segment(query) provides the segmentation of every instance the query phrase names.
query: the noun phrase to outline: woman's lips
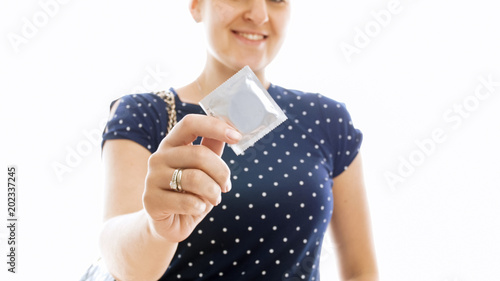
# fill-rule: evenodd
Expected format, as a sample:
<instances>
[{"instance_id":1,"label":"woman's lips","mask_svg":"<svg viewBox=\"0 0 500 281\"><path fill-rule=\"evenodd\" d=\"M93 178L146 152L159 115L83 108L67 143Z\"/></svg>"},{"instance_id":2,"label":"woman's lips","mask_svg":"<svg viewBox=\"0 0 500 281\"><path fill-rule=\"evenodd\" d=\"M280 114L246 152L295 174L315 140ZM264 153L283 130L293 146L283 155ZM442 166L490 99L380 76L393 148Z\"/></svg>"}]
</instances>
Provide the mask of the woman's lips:
<instances>
[{"instance_id":1,"label":"woman's lips","mask_svg":"<svg viewBox=\"0 0 500 281\"><path fill-rule=\"evenodd\" d=\"M238 36L242 37L247 40L257 42L265 40L268 36L264 34L251 32L241 31L237 31L233 30L232 32Z\"/></svg>"}]
</instances>

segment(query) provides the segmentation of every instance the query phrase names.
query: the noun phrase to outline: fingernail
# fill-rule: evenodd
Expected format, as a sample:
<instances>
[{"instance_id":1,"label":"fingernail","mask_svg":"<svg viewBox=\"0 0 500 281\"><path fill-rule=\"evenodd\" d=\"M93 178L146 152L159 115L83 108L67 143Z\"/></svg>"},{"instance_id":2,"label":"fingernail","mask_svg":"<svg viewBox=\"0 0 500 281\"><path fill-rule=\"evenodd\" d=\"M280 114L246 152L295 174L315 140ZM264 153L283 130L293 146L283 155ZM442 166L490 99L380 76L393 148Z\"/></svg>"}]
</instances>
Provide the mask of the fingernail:
<instances>
[{"instance_id":1,"label":"fingernail","mask_svg":"<svg viewBox=\"0 0 500 281\"><path fill-rule=\"evenodd\" d=\"M229 139L233 140L238 141L242 138L242 136L238 131L231 129L227 129L226 131L226 135Z\"/></svg>"},{"instance_id":2,"label":"fingernail","mask_svg":"<svg viewBox=\"0 0 500 281\"><path fill-rule=\"evenodd\" d=\"M225 188L226 192L229 192L231 190L232 186L231 180L229 179L226 184Z\"/></svg>"},{"instance_id":3,"label":"fingernail","mask_svg":"<svg viewBox=\"0 0 500 281\"><path fill-rule=\"evenodd\" d=\"M220 204L222 200L222 196L220 193L219 196L216 202L216 206Z\"/></svg>"}]
</instances>

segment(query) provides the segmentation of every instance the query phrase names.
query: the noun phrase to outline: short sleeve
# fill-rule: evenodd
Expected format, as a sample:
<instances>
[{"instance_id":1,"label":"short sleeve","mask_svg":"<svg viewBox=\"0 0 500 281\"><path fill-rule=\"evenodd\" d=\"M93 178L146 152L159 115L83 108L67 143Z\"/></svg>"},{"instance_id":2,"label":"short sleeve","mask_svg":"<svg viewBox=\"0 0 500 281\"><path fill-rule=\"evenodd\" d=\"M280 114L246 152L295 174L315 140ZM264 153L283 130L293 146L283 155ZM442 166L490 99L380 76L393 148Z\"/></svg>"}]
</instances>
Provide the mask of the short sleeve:
<instances>
[{"instance_id":1,"label":"short sleeve","mask_svg":"<svg viewBox=\"0 0 500 281\"><path fill-rule=\"evenodd\" d=\"M115 102L119 103L113 116L111 116L103 133L103 138L101 146L103 146L106 140L119 139L126 139L134 141L147 149L152 153L156 151L161 141L164 137L166 133L167 123L166 104L161 98L151 93L149 94L139 94L127 95L111 103L111 108Z\"/></svg>"},{"instance_id":2,"label":"short sleeve","mask_svg":"<svg viewBox=\"0 0 500 281\"><path fill-rule=\"evenodd\" d=\"M328 136L330 143L334 150L333 152L334 164L332 176L333 178L341 174L345 170L347 169L359 152L363 138L362 132L354 126L352 119L344 103L331 100L328 102L323 104L323 108L326 119L329 125L328 132ZM323 99L327 99L324 96Z\"/></svg>"}]
</instances>

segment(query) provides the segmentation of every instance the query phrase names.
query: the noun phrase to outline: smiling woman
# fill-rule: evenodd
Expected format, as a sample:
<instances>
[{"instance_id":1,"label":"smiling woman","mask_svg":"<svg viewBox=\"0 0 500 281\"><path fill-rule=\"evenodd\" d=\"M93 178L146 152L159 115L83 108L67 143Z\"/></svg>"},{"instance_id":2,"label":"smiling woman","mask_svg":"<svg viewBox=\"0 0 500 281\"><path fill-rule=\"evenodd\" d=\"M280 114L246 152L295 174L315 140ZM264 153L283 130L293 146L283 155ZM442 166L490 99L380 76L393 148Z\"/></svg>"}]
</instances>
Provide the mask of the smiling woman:
<instances>
[{"instance_id":1,"label":"smiling woman","mask_svg":"<svg viewBox=\"0 0 500 281\"><path fill-rule=\"evenodd\" d=\"M265 87L270 87L265 75L265 67L274 59L283 43L290 16L290 4L286 1L240 1L222 0L220 1L192 1L190 7L193 18L198 22L203 22L208 46L207 62L204 71L197 80L200 87L191 86L186 89L186 93L181 93L184 89L179 91L180 96L185 96L183 100L195 103L199 101L200 95L205 95L246 65L250 66ZM208 73L215 74L217 79L208 75Z\"/></svg>"},{"instance_id":2,"label":"smiling woman","mask_svg":"<svg viewBox=\"0 0 500 281\"><path fill-rule=\"evenodd\" d=\"M198 77L183 87L170 89L169 110L175 106L175 118L179 121L171 130L167 130L170 115L165 102L156 95L147 93L125 96L112 104L111 115L103 136L102 155L106 179L105 222L100 239L100 247L103 258L112 276L119 280L319 280L321 248L326 231L331 228L337 245L343 280L373 281L378 279L366 203L359 150L363 134L354 127L348 112L343 104L322 95L284 88L267 81L265 70L278 53L284 41L290 17L291 1L241 0L191 0L189 7L193 19L204 25L208 46L205 67ZM224 144L238 144L242 134L223 121L204 115L198 102L248 64L288 119L242 155L237 155Z\"/></svg>"}]
</instances>

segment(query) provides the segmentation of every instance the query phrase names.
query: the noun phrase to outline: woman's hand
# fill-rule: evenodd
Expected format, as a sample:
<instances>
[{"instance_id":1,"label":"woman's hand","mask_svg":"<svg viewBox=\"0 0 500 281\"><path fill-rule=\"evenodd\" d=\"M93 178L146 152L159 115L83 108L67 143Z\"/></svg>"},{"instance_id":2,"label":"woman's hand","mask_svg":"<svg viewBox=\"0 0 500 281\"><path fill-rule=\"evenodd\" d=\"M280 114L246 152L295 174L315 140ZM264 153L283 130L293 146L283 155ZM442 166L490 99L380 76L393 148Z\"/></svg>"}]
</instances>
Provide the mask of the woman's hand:
<instances>
[{"instance_id":1,"label":"woman's hand","mask_svg":"<svg viewBox=\"0 0 500 281\"><path fill-rule=\"evenodd\" d=\"M221 158L225 143L234 144L241 140L241 135L226 123L213 117L192 114L184 117L162 141L157 151L150 156L148 163L148 169L143 197L144 208L149 216L149 225L153 233L171 242L180 242L187 238L207 214L217 205L221 202L221 192L227 192L231 189L230 170L226 164ZM175 169L183 169L181 180L182 193L171 189L170 183ZM192 142L199 136L203 137L201 145L193 145Z\"/></svg>"}]
</instances>

